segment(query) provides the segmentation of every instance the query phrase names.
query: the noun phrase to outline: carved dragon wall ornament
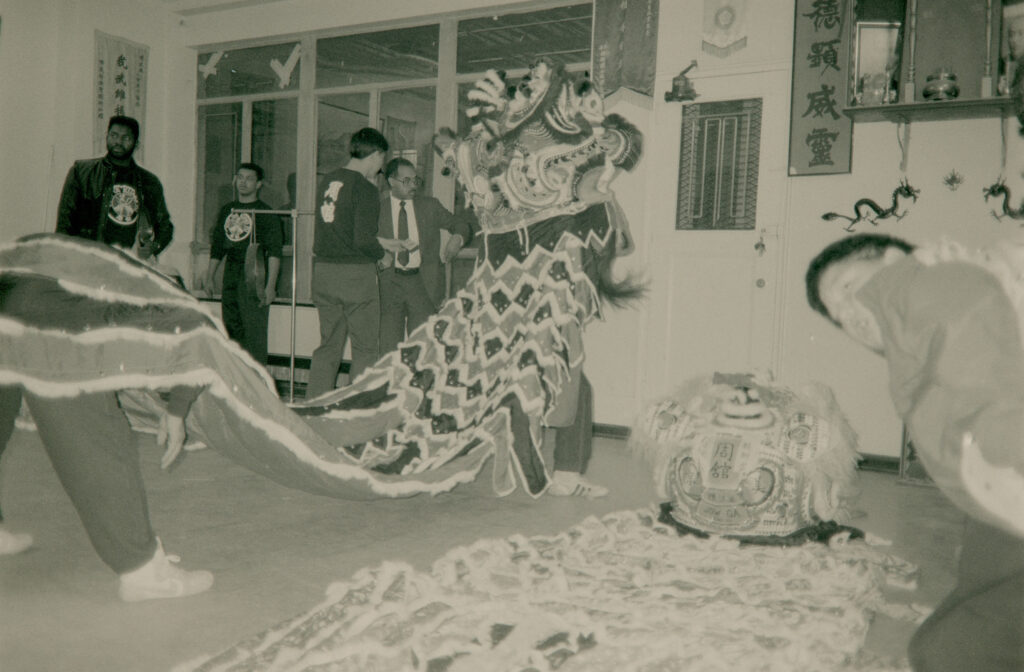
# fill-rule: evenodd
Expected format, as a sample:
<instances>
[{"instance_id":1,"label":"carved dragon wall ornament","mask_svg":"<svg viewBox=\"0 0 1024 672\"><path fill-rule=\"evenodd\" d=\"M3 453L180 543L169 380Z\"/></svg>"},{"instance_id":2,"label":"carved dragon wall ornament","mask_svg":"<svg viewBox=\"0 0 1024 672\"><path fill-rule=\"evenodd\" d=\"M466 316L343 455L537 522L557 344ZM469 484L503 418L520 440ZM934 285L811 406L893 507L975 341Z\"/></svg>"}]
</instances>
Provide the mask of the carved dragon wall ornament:
<instances>
[{"instance_id":1,"label":"carved dragon wall ornament","mask_svg":"<svg viewBox=\"0 0 1024 672\"><path fill-rule=\"evenodd\" d=\"M842 228L849 232L853 232L855 225L863 221L867 221L874 225L878 226L878 220L894 217L899 221L907 214L907 210L897 213L901 199L910 199L915 202L920 190L912 187L904 177L892 192L891 203L890 207L884 209L875 201L869 198L861 198L855 202L853 208L854 216L852 217L834 212L827 212L822 215L822 219L826 221L846 220L847 224Z\"/></svg>"},{"instance_id":2,"label":"carved dragon wall ornament","mask_svg":"<svg viewBox=\"0 0 1024 672\"><path fill-rule=\"evenodd\" d=\"M983 189L984 198L986 202L991 198L997 198L1002 197L1001 214L995 210L991 211L993 216L998 220L1008 216L1012 219L1017 220L1024 220L1024 200L1022 200L1019 208L1013 208L1010 204L1011 197L1009 187L1006 186L1004 178L1000 177L995 183Z\"/></svg>"}]
</instances>

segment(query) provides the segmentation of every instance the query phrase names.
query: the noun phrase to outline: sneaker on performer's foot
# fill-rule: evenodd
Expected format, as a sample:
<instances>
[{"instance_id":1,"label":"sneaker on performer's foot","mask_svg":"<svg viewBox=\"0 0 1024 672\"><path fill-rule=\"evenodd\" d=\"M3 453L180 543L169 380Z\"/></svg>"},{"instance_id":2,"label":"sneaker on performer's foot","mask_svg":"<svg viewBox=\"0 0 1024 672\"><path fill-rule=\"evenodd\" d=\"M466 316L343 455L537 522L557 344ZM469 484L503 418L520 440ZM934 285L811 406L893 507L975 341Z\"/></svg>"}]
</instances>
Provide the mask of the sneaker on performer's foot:
<instances>
[{"instance_id":1,"label":"sneaker on performer's foot","mask_svg":"<svg viewBox=\"0 0 1024 672\"><path fill-rule=\"evenodd\" d=\"M547 492L552 495L559 496L576 496L590 498L596 498L603 497L610 492L607 488L590 482L580 474L575 472L556 470L553 475L551 483Z\"/></svg>"},{"instance_id":2,"label":"sneaker on performer's foot","mask_svg":"<svg viewBox=\"0 0 1024 672\"><path fill-rule=\"evenodd\" d=\"M157 549L152 559L140 568L124 574L120 575L119 596L123 601L132 602L153 599L182 597L204 592L213 585L213 574L205 570L185 571L171 564L181 561L178 556L164 554L161 541L157 538Z\"/></svg>"},{"instance_id":3,"label":"sneaker on performer's foot","mask_svg":"<svg viewBox=\"0 0 1024 672\"><path fill-rule=\"evenodd\" d=\"M16 533L6 530L4 526L0 523L0 555L11 555L23 552L32 546L33 540L32 535L25 533Z\"/></svg>"}]
</instances>

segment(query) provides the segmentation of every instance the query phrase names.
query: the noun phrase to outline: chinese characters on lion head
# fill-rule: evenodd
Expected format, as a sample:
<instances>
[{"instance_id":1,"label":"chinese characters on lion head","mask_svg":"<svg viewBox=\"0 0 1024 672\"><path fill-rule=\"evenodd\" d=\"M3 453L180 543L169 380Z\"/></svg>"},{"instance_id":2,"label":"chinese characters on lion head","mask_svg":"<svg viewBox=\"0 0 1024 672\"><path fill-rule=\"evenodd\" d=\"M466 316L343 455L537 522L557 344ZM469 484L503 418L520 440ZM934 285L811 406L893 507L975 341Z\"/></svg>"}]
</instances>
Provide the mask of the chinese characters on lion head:
<instances>
[{"instance_id":1,"label":"chinese characters on lion head","mask_svg":"<svg viewBox=\"0 0 1024 672\"><path fill-rule=\"evenodd\" d=\"M692 380L677 393L650 406L632 433L631 448L643 455L654 468L658 496L670 500L663 508L680 529L752 540L786 537L796 538L826 523L843 523L848 516L847 503L855 494L856 438L826 386L815 384L789 388L756 379L751 375L713 375Z\"/></svg>"}]
</instances>

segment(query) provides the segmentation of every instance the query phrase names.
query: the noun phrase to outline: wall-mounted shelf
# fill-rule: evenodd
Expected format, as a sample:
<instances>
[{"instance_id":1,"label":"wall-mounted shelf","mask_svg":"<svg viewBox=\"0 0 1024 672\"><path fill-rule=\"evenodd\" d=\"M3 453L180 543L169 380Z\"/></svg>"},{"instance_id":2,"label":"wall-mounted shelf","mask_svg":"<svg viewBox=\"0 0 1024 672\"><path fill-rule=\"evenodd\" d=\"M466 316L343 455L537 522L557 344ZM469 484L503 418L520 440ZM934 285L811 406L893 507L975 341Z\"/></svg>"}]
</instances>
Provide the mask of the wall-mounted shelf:
<instances>
[{"instance_id":1,"label":"wall-mounted shelf","mask_svg":"<svg viewBox=\"0 0 1024 672\"><path fill-rule=\"evenodd\" d=\"M1012 114L1012 100L1005 96L977 99L957 99L938 101L888 104L884 105L851 107L846 108L842 111L856 122L865 122L888 121L892 122L935 121L959 119L990 118L997 118L1007 114Z\"/></svg>"}]
</instances>

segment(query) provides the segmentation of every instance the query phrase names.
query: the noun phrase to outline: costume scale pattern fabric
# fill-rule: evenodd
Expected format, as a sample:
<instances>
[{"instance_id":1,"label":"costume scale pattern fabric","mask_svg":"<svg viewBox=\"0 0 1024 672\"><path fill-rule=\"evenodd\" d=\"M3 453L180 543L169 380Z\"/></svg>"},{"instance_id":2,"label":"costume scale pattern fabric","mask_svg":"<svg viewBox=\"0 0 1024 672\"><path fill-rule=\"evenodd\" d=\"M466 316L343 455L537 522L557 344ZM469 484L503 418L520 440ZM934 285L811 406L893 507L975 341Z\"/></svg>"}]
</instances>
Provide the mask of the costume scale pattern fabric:
<instances>
[{"instance_id":1,"label":"costume scale pattern fabric","mask_svg":"<svg viewBox=\"0 0 1024 672\"><path fill-rule=\"evenodd\" d=\"M291 406L281 402L268 375L203 312L200 302L151 269L110 248L57 235L30 236L0 248L0 282L17 283L36 276L55 280L60 295L41 297L76 309L56 312L50 324L32 324L0 306L0 384L20 384L43 396L68 396L83 390L121 390L122 403L136 428L155 430L160 412L147 391L182 384L203 387L187 420L189 436L284 485L340 498L399 497L447 490L474 479L492 456L495 492L507 495L521 482L533 497L547 488L548 472L539 450L544 419L556 407L571 370L583 361L582 329L600 310L598 257L615 249L624 235L623 222L607 184L617 168L632 168L639 156L640 134L618 117L601 127L594 95L578 96L584 87L543 63L535 69L533 93L524 108L517 92L517 124L501 126L509 133L503 139L479 126L469 138L440 147L448 160L467 147L491 146L490 164L482 169L500 190L504 175L528 163L546 174L543 182L557 188L527 204L511 196L495 200L490 185L480 200L478 172L459 173L484 227L488 254L460 293L349 386ZM515 130L530 129L528 144L514 139ZM547 129L555 119L559 133Z\"/></svg>"},{"instance_id":2,"label":"costume scale pattern fabric","mask_svg":"<svg viewBox=\"0 0 1024 672\"><path fill-rule=\"evenodd\" d=\"M843 538L794 548L743 546L737 540L684 537L657 521L655 511L632 510L591 517L557 535L484 539L449 550L426 571L390 561L367 567L329 586L324 600L311 609L243 639L217 654L183 662L172 672L323 672L407 671L428 672L645 672L677 670L708 672L764 671L907 672L905 664L864 650L869 625L876 613L911 622L920 616L912 607L892 600L886 588L912 585L918 568L876 546Z\"/></svg>"}]
</instances>

